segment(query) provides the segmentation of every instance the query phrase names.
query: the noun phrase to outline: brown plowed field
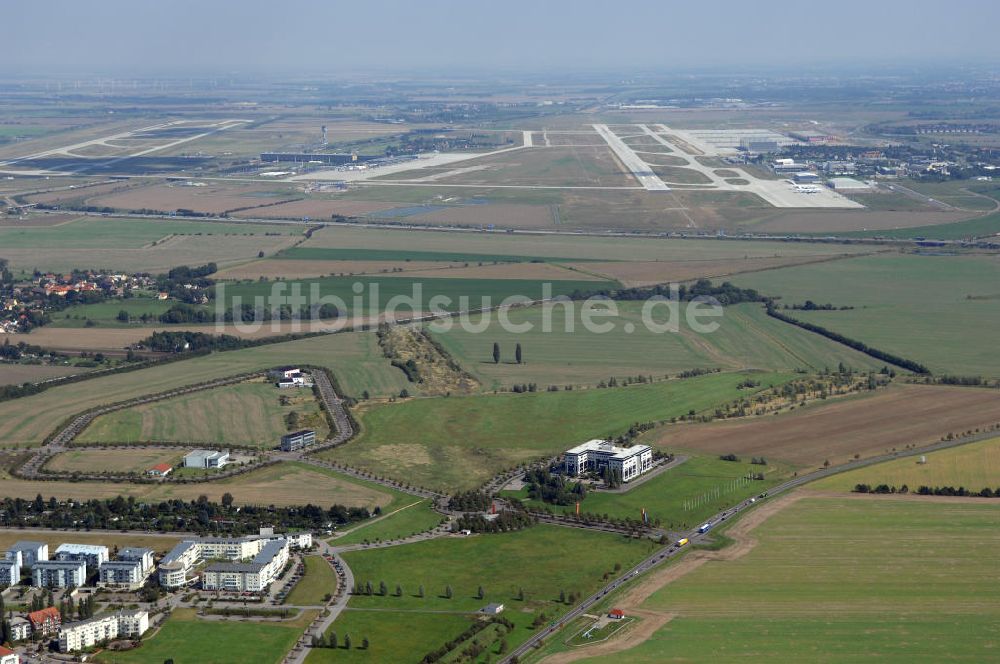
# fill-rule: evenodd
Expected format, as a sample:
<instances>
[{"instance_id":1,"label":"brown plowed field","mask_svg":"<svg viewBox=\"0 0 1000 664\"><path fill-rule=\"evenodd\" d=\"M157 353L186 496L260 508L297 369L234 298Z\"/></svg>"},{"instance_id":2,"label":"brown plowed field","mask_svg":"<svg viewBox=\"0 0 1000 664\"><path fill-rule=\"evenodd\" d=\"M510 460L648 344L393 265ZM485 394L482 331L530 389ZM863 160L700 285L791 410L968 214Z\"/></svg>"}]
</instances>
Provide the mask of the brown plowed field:
<instances>
[{"instance_id":1,"label":"brown plowed field","mask_svg":"<svg viewBox=\"0 0 1000 664\"><path fill-rule=\"evenodd\" d=\"M681 425L664 428L653 444L661 448L692 450L714 454L760 455L804 467L817 466L827 460L832 464L845 463L857 453L863 457L903 448L910 444L929 444L949 433L958 433L1000 422L1000 390L937 386L895 385L871 395L817 404L790 413L740 420L720 421L702 425Z\"/></svg>"},{"instance_id":2,"label":"brown plowed field","mask_svg":"<svg viewBox=\"0 0 1000 664\"><path fill-rule=\"evenodd\" d=\"M32 365L8 364L0 364L0 385L17 385L27 382L39 382L53 378L81 373L87 370L68 366ZM12 335L0 335L0 344L7 338ZM23 340L24 336L19 338Z\"/></svg>"},{"instance_id":3,"label":"brown plowed field","mask_svg":"<svg viewBox=\"0 0 1000 664\"><path fill-rule=\"evenodd\" d=\"M258 206L301 195L292 190L285 192L274 186L228 184L224 186L213 186L199 187L176 185L157 185L135 188L106 195L93 196L87 200L88 204L96 206L104 206L127 210L142 209L146 208L169 212L179 209L188 209L207 214L218 214L232 209Z\"/></svg>"}]
</instances>

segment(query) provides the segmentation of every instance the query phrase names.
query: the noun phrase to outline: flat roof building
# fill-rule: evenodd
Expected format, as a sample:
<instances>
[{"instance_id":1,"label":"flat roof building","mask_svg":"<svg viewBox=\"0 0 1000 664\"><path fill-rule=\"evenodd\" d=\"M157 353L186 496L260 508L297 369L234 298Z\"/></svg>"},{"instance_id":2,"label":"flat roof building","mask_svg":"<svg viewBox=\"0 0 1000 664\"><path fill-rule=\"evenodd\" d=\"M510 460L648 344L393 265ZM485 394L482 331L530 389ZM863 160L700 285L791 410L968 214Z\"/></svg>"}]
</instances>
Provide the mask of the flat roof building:
<instances>
[{"instance_id":1,"label":"flat roof building","mask_svg":"<svg viewBox=\"0 0 1000 664\"><path fill-rule=\"evenodd\" d=\"M54 556L55 560L64 561L83 560L88 567L96 569L103 563L109 561L109 550L107 546L99 545L65 543L57 547Z\"/></svg>"},{"instance_id":2,"label":"flat roof building","mask_svg":"<svg viewBox=\"0 0 1000 664\"><path fill-rule=\"evenodd\" d=\"M287 562L287 547L308 548L312 543L311 533L284 536L249 536L237 538L228 538L212 537L186 540L179 543L161 560L158 570L159 584L165 587L180 587L190 582L190 574L194 567L203 560L224 560L236 563L246 561L255 562L270 542L279 542L286 550L285 558Z\"/></svg>"},{"instance_id":3,"label":"flat roof building","mask_svg":"<svg viewBox=\"0 0 1000 664\"><path fill-rule=\"evenodd\" d=\"M21 564L26 568L30 569L36 561L44 561L49 559L49 551L47 543L32 541L17 541L8 551L8 555L19 551L21 555Z\"/></svg>"},{"instance_id":4,"label":"flat roof building","mask_svg":"<svg viewBox=\"0 0 1000 664\"><path fill-rule=\"evenodd\" d=\"M32 585L36 587L49 588L58 588L77 587L85 585L87 574L87 566L85 560L50 560L36 562L32 569Z\"/></svg>"},{"instance_id":5,"label":"flat roof building","mask_svg":"<svg viewBox=\"0 0 1000 664\"><path fill-rule=\"evenodd\" d=\"M20 552L15 552L11 557L4 557L0 562L0 586L11 586L20 583L21 571Z\"/></svg>"},{"instance_id":6,"label":"flat roof building","mask_svg":"<svg viewBox=\"0 0 1000 664\"><path fill-rule=\"evenodd\" d=\"M570 476L577 476L589 471L597 472L608 470L618 473L623 482L627 482L652 468L652 450L650 446L641 444L626 448L614 446L612 442L599 439L594 439L566 451L564 458L564 472Z\"/></svg>"},{"instance_id":7,"label":"flat roof building","mask_svg":"<svg viewBox=\"0 0 1000 664\"><path fill-rule=\"evenodd\" d=\"M211 450L197 449L184 456L184 466L196 468L221 468L229 462L229 453L224 451L215 451Z\"/></svg>"},{"instance_id":8,"label":"flat roof building","mask_svg":"<svg viewBox=\"0 0 1000 664\"><path fill-rule=\"evenodd\" d=\"M281 437L280 448L283 451L296 451L314 444L316 440L316 434L314 430L301 430L296 432L287 434Z\"/></svg>"},{"instance_id":9,"label":"flat roof building","mask_svg":"<svg viewBox=\"0 0 1000 664\"><path fill-rule=\"evenodd\" d=\"M205 568L202 578L202 587L207 590L225 590L237 592L261 592L277 578L287 562L289 554L289 545L285 539L267 541L249 563L215 563Z\"/></svg>"},{"instance_id":10,"label":"flat roof building","mask_svg":"<svg viewBox=\"0 0 1000 664\"><path fill-rule=\"evenodd\" d=\"M136 639L149 629L149 616L147 611L135 610L137 611L123 611L63 625L59 632L59 648L61 652L73 652L89 648L116 639Z\"/></svg>"},{"instance_id":11,"label":"flat roof building","mask_svg":"<svg viewBox=\"0 0 1000 664\"><path fill-rule=\"evenodd\" d=\"M850 192L859 193L870 191L871 187L866 183L853 178L843 177L836 177L828 179L828 185L835 190L839 192L850 193Z\"/></svg>"}]
</instances>

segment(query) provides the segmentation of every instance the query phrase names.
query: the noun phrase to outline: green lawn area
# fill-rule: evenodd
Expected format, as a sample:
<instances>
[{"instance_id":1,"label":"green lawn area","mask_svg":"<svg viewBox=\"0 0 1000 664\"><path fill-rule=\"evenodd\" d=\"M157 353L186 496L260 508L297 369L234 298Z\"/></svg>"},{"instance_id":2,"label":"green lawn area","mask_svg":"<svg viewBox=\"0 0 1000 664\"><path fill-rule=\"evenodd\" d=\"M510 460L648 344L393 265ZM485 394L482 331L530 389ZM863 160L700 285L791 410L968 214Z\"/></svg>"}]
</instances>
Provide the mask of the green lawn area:
<instances>
[{"instance_id":1,"label":"green lawn area","mask_svg":"<svg viewBox=\"0 0 1000 664\"><path fill-rule=\"evenodd\" d=\"M274 448L288 431L309 428L316 430L317 440L323 440L329 432L329 427L317 401L310 389L279 390L272 382L260 379L137 406L99 416L76 439L82 443L107 442L184 442ZM286 416L297 413L297 423L293 428L286 425ZM281 404L281 399L287 399L287 405Z\"/></svg>"},{"instance_id":2,"label":"green lawn area","mask_svg":"<svg viewBox=\"0 0 1000 664\"><path fill-rule=\"evenodd\" d=\"M312 304L314 289L323 303L334 304L339 310L356 314L363 313L382 312L393 299L397 299L396 311L403 314L431 311L431 298L435 298L435 308L442 311L459 311L498 305L509 297L539 299L546 295L568 295L576 291L616 287L614 282L607 281L561 280L548 282L528 279L481 279L359 276L348 277L329 277L306 280L290 280L286 282L268 282L234 283L217 286L216 291L229 308L238 296L243 303L254 302L256 297L268 302L274 287L279 284L285 288L284 295L292 294L297 285L307 304ZM354 290L356 283L364 287L360 295ZM551 291L543 290L543 284L550 284Z\"/></svg>"},{"instance_id":3,"label":"green lawn area","mask_svg":"<svg viewBox=\"0 0 1000 664\"><path fill-rule=\"evenodd\" d=\"M336 592L337 584L337 578L330 564L322 557L318 555L306 555L304 559L306 571L304 576L300 580L292 591L286 598L285 603L294 606L303 606L322 605L325 601L324 596L328 594L332 595Z\"/></svg>"},{"instance_id":4,"label":"green lawn area","mask_svg":"<svg viewBox=\"0 0 1000 664\"><path fill-rule=\"evenodd\" d=\"M594 320L613 323L613 329L605 333L591 332L583 325L582 309L577 302L571 315L561 305L532 307L509 312L509 320L516 325L532 325L527 332L506 331L494 315L486 332L474 332L457 325L434 334L451 354L489 389L532 381L540 385L595 384L612 376L661 375L697 368L754 369L786 371L800 368L813 371L836 366L841 362L858 369L881 368L881 363L842 345L768 317L760 304L749 304L726 307L721 318L707 320L718 322L720 327L711 333L698 334L687 322L687 304L681 307L679 333L653 331L643 324L642 303L617 302L618 316ZM492 359L492 343L501 344L502 361L496 365ZM655 322L663 324L668 315L664 307L654 309ZM522 345L523 365L513 362L516 343Z\"/></svg>"},{"instance_id":5,"label":"green lawn area","mask_svg":"<svg viewBox=\"0 0 1000 664\"><path fill-rule=\"evenodd\" d=\"M97 660L109 664L161 664L171 657L176 664L243 664L250 662L265 664L277 664L294 645L314 612L287 623L247 622L236 620L200 620L192 609L177 609L159 632L143 641L143 645L136 650L122 653L103 653Z\"/></svg>"},{"instance_id":6,"label":"green lawn area","mask_svg":"<svg viewBox=\"0 0 1000 664\"><path fill-rule=\"evenodd\" d=\"M475 487L501 470L538 457L557 454L574 445L590 439L618 435L637 422L661 421L693 411L700 412L753 392L737 386L748 377L740 373L719 373L684 379L615 388L486 396L425 398L374 406L360 414L362 434L350 444L321 454L326 457L415 484L450 491ZM791 380L794 374L780 373L752 375L761 384L755 391Z\"/></svg>"},{"instance_id":7,"label":"green lawn area","mask_svg":"<svg viewBox=\"0 0 1000 664\"><path fill-rule=\"evenodd\" d=\"M390 366L377 345L374 332L347 332L209 355L141 370L103 377L54 388L40 394L0 403L0 439L8 445L37 445L66 418L88 408L239 373L288 364L316 364L331 369L347 395L358 396L366 389L373 395L396 394L405 387L412 389L402 372Z\"/></svg>"},{"instance_id":8,"label":"green lawn area","mask_svg":"<svg viewBox=\"0 0 1000 664\"><path fill-rule=\"evenodd\" d=\"M370 581L376 590L384 580L388 589L387 596L352 596L346 612L332 625L340 640L348 632L356 645L367 631L380 628L385 636L369 636L373 646L370 662L418 662L424 654L458 635L467 624L458 620L492 602L505 603L503 616L514 622L515 630L506 638L512 648L534 632L530 625L535 616L543 611L550 620L570 608L558 601L561 592L582 596L602 585L605 573L613 573L616 563L625 569L650 553L655 544L602 533L540 525L512 533L432 540L404 546L353 552L343 555L360 585ZM409 626L410 617L433 616L448 622L448 628L434 629L434 641ZM383 640L386 648L375 654L375 645ZM445 598L446 586L452 587L453 598ZM333 661L312 654L310 661ZM369 613L364 610L389 609L399 613L377 611ZM401 585L402 596L394 596L396 586ZM481 600L476 596L481 586L485 594ZM573 560L571 566L553 562ZM424 597L418 597L420 585L424 587ZM524 600L517 599L523 588ZM351 653L360 658L364 653Z\"/></svg>"},{"instance_id":9,"label":"green lawn area","mask_svg":"<svg viewBox=\"0 0 1000 664\"><path fill-rule=\"evenodd\" d=\"M926 463L919 463L919 457L903 458L831 476L810 485L811 488L823 490L850 491L860 482L874 486L881 484L899 487L905 484L912 493L922 485L931 487L942 486L964 487L976 491L988 487L994 490L1000 488L1000 437L925 454Z\"/></svg>"},{"instance_id":10,"label":"green lawn area","mask_svg":"<svg viewBox=\"0 0 1000 664\"><path fill-rule=\"evenodd\" d=\"M624 493L590 491L580 505L580 512L639 520L644 508L653 524L657 522L670 529L686 529L696 526L707 518L745 499L763 492L787 474L787 469L773 465L767 466L753 465L747 462L729 462L710 457L692 457L682 464ZM523 489L516 492L510 491L505 494L523 499L531 506L569 514L575 512L575 505L559 506L527 499L527 490ZM742 480L750 474L764 472L767 479L763 481Z\"/></svg>"},{"instance_id":11,"label":"green lawn area","mask_svg":"<svg viewBox=\"0 0 1000 664\"><path fill-rule=\"evenodd\" d=\"M801 304L808 298L819 304L849 305L856 308L846 311L789 311L793 317L820 325L880 349L923 363L936 373L1000 377L1000 354L996 353L995 334L1000 325L1000 263L993 257L959 256L887 255L844 260L737 276L732 280L740 286L755 288L766 294L782 297L782 303Z\"/></svg>"},{"instance_id":12,"label":"green lawn area","mask_svg":"<svg viewBox=\"0 0 1000 664\"><path fill-rule=\"evenodd\" d=\"M348 609L339 616L333 627L326 635L336 634L339 647L335 649L311 649L306 660L307 664L362 663L373 664L387 662L398 664L405 662L417 663L427 653L440 647L463 632L471 623L471 618L462 614L423 613L410 611L356 611ZM344 636L350 636L352 643L351 650L343 649ZM361 648L363 638L368 638L370 644L367 650Z\"/></svg>"},{"instance_id":13,"label":"green lawn area","mask_svg":"<svg viewBox=\"0 0 1000 664\"><path fill-rule=\"evenodd\" d=\"M412 500L408 502L398 501L402 503L393 510L384 510L385 514L383 517L363 523L346 531L343 535L327 540L336 546L366 542L384 541L405 537L432 529L442 521L442 515L433 509L429 500Z\"/></svg>"},{"instance_id":14,"label":"green lawn area","mask_svg":"<svg viewBox=\"0 0 1000 664\"><path fill-rule=\"evenodd\" d=\"M130 299L112 300L93 304L75 305L51 314L52 320L51 327L85 327L88 321L93 321L103 327L127 327L139 325L138 320L144 313L156 318L177 303L167 300L161 300L149 298L132 298ZM130 323L119 321L118 316L121 311L126 311L134 322Z\"/></svg>"},{"instance_id":15,"label":"green lawn area","mask_svg":"<svg viewBox=\"0 0 1000 664\"><path fill-rule=\"evenodd\" d=\"M995 552L1000 544L1000 507L994 504L924 502L917 500L865 500L806 498L778 513L753 532L759 544L745 556L731 561L709 562L652 595L642 608L676 613L676 617L645 642L612 657L582 660L651 664L655 662L728 661L860 662L875 658L880 662L975 662L992 660L1000 631L1000 605L996 601L1000 578Z\"/></svg>"}]
</instances>

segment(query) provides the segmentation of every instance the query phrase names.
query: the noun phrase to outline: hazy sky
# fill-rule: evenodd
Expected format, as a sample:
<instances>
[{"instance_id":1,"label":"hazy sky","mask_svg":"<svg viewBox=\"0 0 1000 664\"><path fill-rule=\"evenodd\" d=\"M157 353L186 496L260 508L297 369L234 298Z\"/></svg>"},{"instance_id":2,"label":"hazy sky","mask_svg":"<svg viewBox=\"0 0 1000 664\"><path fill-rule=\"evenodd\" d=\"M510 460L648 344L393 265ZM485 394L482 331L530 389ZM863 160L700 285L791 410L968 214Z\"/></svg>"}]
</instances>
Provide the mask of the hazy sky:
<instances>
[{"instance_id":1,"label":"hazy sky","mask_svg":"<svg viewBox=\"0 0 1000 664\"><path fill-rule=\"evenodd\" d=\"M296 71L346 74L359 69L393 71L423 69L441 72L496 69L530 71L635 69L650 70L689 70L706 66L792 63L853 64L862 61L1000 60L1000 40L994 35L1000 18L1000 2L985 0L857 0L775 2L771 0L671 0L620 2L584 0L355 0L351 2L277 0L6 0L1 6L3 33L0 39L0 71L7 75L53 71L128 72L132 73Z\"/></svg>"}]
</instances>

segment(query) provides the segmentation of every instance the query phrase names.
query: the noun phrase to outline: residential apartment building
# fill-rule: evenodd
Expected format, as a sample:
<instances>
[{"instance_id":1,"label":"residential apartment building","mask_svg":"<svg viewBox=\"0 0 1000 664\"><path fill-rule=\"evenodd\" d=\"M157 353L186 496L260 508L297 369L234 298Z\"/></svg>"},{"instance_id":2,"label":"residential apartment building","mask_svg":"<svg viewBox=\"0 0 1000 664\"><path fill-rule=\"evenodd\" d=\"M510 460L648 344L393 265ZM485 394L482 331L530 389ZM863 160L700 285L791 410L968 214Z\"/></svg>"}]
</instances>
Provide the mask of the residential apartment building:
<instances>
[{"instance_id":1,"label":"residential apartment building","mask_svg":"<svg viewBox=\"0 0 1000 664\"><path fill-rule=\"evenodd\" d=\"M99 545L65 543L56 548L53 558L57 561L83 561L90 568L95 569L99 568L101 564L109 560L109 550L107 546Z\"/></svg>"},{"instance_id":2,"label":"residential apartment building","mask_svg":"<svg viewBox=\"0 0 1000 664\"><path fill-rule=\"evenodd\" d=\"M27 640L30 636L32 631L30 621L25 618L19 616L15 616L9 621L11 633L11 640L15 642Z\"/></svg>"},{"instance_id":3,"label":"residential apartment building","mask_svg":"<svg viewBox=\"0 0 1000 664\"><path fill-rule=\"evenodd\" d=\"M63 588L80 586L85 585L87 574L86 562L82 560L50 560L50 561L37 561L32 568L32 585L36 587Z\"/></svg>"},{"instance_id":4,"label":"residential apartment building","mask_svg":"<svg viewBox=\"0 0 1000 664\"><path fill-rule=\"evenodd\" d=\"M19 552L21 556L21 565L26 568L30 569L36 561L44 561L49 559L49 552L47 543L31 541L17 541L8 551L8 556Z\"/></svg>"},{"instance_id":5,"label":"residential apartment building","mask_svg":"<svg viewBox=\"0 0 1000 664\"><path fill-rule=\"evenodd\" d=\"M563 464L565 473L570 476L577 476L589 471L598 472L607 469L618 473L623 482L627 482L652 468L652 449L647 445L636 445L626 448L614 446L610 441L594 439L566 451Z\"/></svg>"},{"instance_id":6,"label":"residential apartment building","mask_svg":"<svg viewBox=\"0 0 1000 664\"><path fill-rule=\"evenodd\" d=\"M149 629L149 616L147 611L135 611L121 611L117 613L93 618L83 621L66 624L59 631L59 648L61 652L73 652L92 647L101 643L116 639L134 639L139 637Z\"/></svg>"},{"instance_id":7,"label":"residential apartment building","mask_svg":"<svg viewBox=\"0 0 1000 664\"><path fill-rule=\"evenodd\" d=\"M0 562L0 586L9 586L14 585L20 582L21 570L21 556L20 552L6 552Z\"/></svg>"},{"instance_id":8,"label":"residential apartment building","mask_svg":"<svg viewBox=\"0 0 1000 664\"><path fill-rule=\"evenodd\" d=\"M241 563L245 561L253 565L269 543L279 542L285 550L284 559L279 566L279 571L286 561L288 548L308 548L312 543L311 533L289 536L252 536L237 538L224 538L212 537L188 540L179 543L161 560L158 571L160 585L166 587L179 587L189 583L192 569L203 560L229 561L231 563ZM269 568L261 568L265 577L269 572ZM270 579L262 584L266 587ZM213 584L221 582L216 579ZM249 584L256 585L256 581ZM223 565L229 563L217 563Z\"/></svg>"},{"instance_id":9,"label":"residential apartment building","mask_svg":"<svg viewBox=\"0 0 1000 664\"><path fill-rule=\"evenodd\" d=\"M20 664L20 658L17 653L3 646L0 646L0 664Z\"/></svg>"},{"instance_id":10,"label":"residential apartment building","mask_svg":"<svg viewBox=\"0 0 1000 664\"><path fill-rule=\"evenodd\" d=\"M204 571L202 579L202 587L207 590L225 590L241 592L260 592L274 581L288 562L289 554L289 546L286 539L268 540L249 563L216 563L208 566Z\"/></svg>"},{"instance_id":11,"label":"residential apartment building","mask_svg":"<svg viewBox=\"0 0 1000 664\"><path fill-rule=\"evenodd\" d=\"M59 611L56 607L47 607L47 608L32 612L26 616L31 626L31 632L43 635L55 634L59 629L61 625L61 615Z\"/></svg>"}]
</instances>

